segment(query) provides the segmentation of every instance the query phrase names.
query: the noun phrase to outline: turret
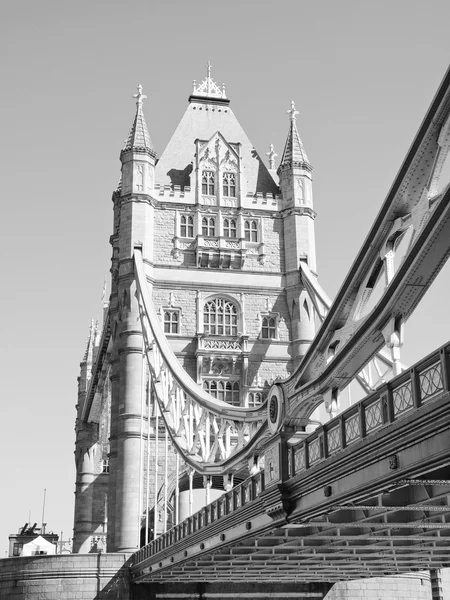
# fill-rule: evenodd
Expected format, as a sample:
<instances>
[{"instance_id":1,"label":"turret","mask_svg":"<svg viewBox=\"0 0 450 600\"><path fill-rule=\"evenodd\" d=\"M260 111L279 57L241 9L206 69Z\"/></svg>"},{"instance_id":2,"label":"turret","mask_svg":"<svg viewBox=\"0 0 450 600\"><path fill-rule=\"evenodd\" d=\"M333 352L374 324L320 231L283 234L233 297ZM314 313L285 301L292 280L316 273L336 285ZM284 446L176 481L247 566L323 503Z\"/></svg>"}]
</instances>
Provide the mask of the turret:
<instances>
[{"instance_id":1,"label":"turret","mask_svg":"<svg viewBox=\"0 0 450 600\"><path fill-rule=\"evenodd\" d=\"M316 261L314 223L315 213L313 209L312 179L311 174L313 169L308 159L297 129L296 120L297 112L293 100L288 111L290 121L288 134L281 162L277 172L280 178L280 184L282 195L282 213L284 225L285 249L285 264L287 283L287 295L292 324L292 355L295 365L298 365L308 348L315 334L315 326L314 311L310 298L302 285L299 269L300 261L306 262L312 272L316 274Z\"/></svg>"},{"instance_id":2,"label":"turret","mask_svg":"<svg viewBox=\"0 0 450 600\"><path fill-rule=\"evenodd\" d=\"M112 340L111 399L111 419L109 465L110 470L108 500L108 551L132 552L138 548L139 540L137 526L139 515L140 445L142 378L143 363L142 356L142 331L137 300L133 258L135 246L141 247L148 278L152 279L153 260L154 202L151 196L154 186L154 173L156 157L144 117L142 86L138 86L138 93L134 95L137 107L135 118L125 145L121 152L122 176L118 190L113 194L114 210L114 230L111 241L113 247L112 266L111 320Z\"/></svg>"},{"instance_id":3,"label":"turret","mask_svg":"<svg viewBox=\"0 0 450 600\"><path fill-rule=\"evenodd\" d=\"M93 493L92 484L94 480L94 448L97 438L97 423L85 422L82 417L90 381L92 368L98 347L99 335L99 329L98 325L92 319L85 353L80 366L80 375L78 379L78 401L77 408L75 453L76 473L74 519L73 552L87 553L90 549L90 539L93 527L92 515L93 501Z\"/></svg>"}]
</instances>

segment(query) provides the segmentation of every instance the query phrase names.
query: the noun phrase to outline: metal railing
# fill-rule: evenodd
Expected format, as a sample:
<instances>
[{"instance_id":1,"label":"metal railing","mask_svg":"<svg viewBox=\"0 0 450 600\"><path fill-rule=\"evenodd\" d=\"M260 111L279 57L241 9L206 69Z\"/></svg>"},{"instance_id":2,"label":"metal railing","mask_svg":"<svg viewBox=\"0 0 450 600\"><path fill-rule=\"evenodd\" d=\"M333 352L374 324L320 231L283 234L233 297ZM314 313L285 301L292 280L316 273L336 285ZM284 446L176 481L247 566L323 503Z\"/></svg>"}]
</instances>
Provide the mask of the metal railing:
<instances>
[{"instance_id":1,"label":"metal railing","mask_svg":"<svg viewBox=\"0 0 450 600\"><path fill-rule=\"evenodd\" d=\"M450 345L447 344L389 382L381 386L377 390L354 405L329 422L317 428L313 433L289 450L289 476L292 477L335 455L359 441L364 439L383 428L403 418L449 389L450 372L449 367L449 357Z\"/></svg>"},{"instance_id":2,"label":"metal railing","mask_svg":"<svg viewBox=\"0 0 450 600\"><path fill-rule=\"evenodd\" d=\"M425 358L409 370L404 372L379 388L373 393L354 405L326 424L321 426L298 444L288 449L289 478L296 476L370 436L393 423L398 421L450 390L450 343ZM136 552L132 560L135 565L238 510L256 499L266 488L264 471L260 471L177 525Z\"/></svg>"},{"instance_id":3,"label":"metal railing","mask_svg":"<svg viewBox=\"0 0 450 600\"><path fill-rule=\"evenodd\" d=\"M208 526L224 518L257 498L261 492L265 489L264 472L262 471L248 478L240 484L224 494L214 501L180 523L171 528L168 532L155 539L135 553L133 557L133 564L137 564L163 550Z\"/></svg>"}]
</instances>

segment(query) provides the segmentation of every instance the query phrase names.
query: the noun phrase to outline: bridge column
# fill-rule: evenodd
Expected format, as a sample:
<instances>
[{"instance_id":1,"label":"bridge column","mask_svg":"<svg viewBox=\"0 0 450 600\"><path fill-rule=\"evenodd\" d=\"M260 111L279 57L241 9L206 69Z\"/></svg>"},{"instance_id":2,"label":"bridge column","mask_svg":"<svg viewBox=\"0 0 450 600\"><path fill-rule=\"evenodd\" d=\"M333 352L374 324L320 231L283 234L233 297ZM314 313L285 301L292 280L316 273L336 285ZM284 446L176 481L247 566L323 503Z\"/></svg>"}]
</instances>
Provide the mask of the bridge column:
<instances>
[{"instance_id":1,"label":"bridge column","mask_svg":"<svg viewBox=\"0 0 450 600\"><path fill-rule=\"evenodd\" d=\"M92 532L93 484L95 479L94 470L94 450L95 424L90 423L81 428L78 433L77 446L81 446L77 464L76 496L75 509L74 530L73 551L76 553L89 553Z\"/></svg>"},{"instance_id":2,"label":"bridge column","mask_svg":"<svg viewBox=\"0 0 450 600\"><path fill-rule=\"evenodd\" d=\"M139 496L140 486L139 482L142 476L141 453L141 411L142 377L143 362L142 357L142 334L139 316L138 304L135 295L136 287L134 281L123 293L121 300L122 323L119 332L119 362L120 378L119 382L120 394L120 403L118 407L117 424L117 454L116 485L115 552L134 552L139 546L140 519L139 510L140 500Z\"/></svg>"}]
</instances>

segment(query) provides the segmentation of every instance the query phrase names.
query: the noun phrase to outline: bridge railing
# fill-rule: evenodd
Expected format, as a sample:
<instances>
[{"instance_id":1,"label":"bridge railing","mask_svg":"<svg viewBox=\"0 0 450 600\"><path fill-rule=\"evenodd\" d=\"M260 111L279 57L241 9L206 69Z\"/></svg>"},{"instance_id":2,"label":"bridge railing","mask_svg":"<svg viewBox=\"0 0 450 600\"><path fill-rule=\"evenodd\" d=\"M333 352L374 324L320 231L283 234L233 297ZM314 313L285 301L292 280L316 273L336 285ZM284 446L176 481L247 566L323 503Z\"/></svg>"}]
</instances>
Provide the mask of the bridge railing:
<instances>
[{"instance_id":1,"label":"bridge railing","mask_svg":"<svg viewBox=\"0 0 450 600\"><path fill-rule=\"evenodd\" d=\"M351 407L329 422L321 426L299 443L288 450L288 477L293 477L340 452L385 427L403 418L433 399L450 390L450 343L428 356L416 365L380 387L373 393ZM266 488L264 471L260 471L177 525L136 552L133 557L133 564L137 564L215 522L219 521L257 498Z\"/></svg>"},{"instance_id":2,"label":"bridge railing","mask_svg":"<svg viewBox=\"0 0 450 600\"><path fill-rule=\"evenodd\" d=\"M168 532L155 539L135 553L133 557L133 564L136 564L165 549L209 525L216 522L256 499L265 488L264 472L260 471L221 496L217 499L180 523L171 528Z\"/></svg>"},{"instance_id":3,"label":"bridge railing","mask_svg":"<svg viewBox=\"0 0 450 600\"><path fill-rule=\"evenodd\" d=\"M450 345L447 345L428 356L409 370L381 386L373 393L351 407L329 422L321 426L310 435L289 450L289 476L292 477L312 467L392 423L401 419L442 393L449 390L450 371L449 364Z\"/></svg>"}]
</instances>

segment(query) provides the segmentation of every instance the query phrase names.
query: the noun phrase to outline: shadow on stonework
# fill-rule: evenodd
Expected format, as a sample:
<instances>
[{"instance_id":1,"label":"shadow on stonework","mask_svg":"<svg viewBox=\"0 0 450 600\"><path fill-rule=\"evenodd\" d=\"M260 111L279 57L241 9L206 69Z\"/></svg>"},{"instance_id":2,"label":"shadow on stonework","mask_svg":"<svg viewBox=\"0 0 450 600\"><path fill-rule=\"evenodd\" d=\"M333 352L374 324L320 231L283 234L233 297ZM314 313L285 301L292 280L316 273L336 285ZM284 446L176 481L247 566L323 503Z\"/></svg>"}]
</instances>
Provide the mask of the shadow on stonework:
<instances>
[{"instance_id":1,"label":"shadow on stonework","mask_svg":"<svg viewBox=\"0 0 450 600\"><path fill-rule=\"evenodd\" d=\"M110 600L114 599L127 600L132 600L133 597L131 589L130 578L130 568L132 561L132 557L129 558L117 572L108 582L106 585L102 585L101 580L101 561L107 560L108 555L102 555L98 554L98 571L100 575L98 578L97 593L92 600Z\"/></svg>"},{"instance_id":2,"label":"shadow on stonework","mask_svg":"<svg viewBox=\"0 0 450 600\"><path fill-rule=\"evenodd\" d=\"M182 170L176 169L170 169L167 174L170 178L172 187L176 186L180 186L182 192L185 187L190 187L190 174L192 173L193 167L192 163L188 165Z\"/></svg>"}]
</instances>

